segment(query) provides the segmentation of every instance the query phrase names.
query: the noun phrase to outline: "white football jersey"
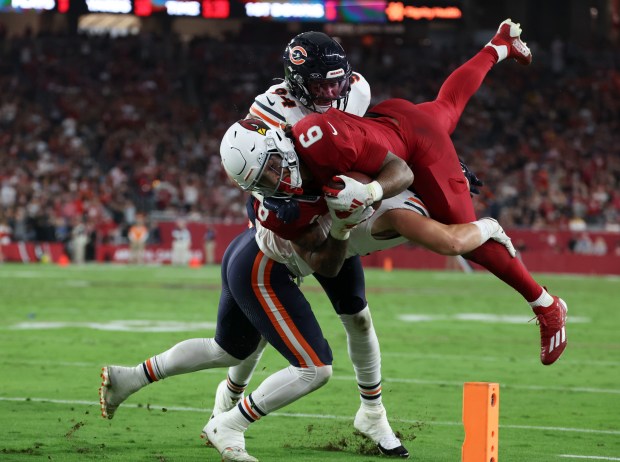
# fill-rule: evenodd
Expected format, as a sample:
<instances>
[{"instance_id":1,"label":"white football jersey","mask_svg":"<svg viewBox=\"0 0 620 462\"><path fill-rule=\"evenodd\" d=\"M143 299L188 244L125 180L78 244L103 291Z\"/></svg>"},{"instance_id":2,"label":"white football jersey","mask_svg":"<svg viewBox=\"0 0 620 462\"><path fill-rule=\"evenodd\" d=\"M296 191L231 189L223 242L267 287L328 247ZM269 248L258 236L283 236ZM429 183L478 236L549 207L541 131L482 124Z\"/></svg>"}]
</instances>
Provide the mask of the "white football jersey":
<instances>
[{"instance_id":1,"label":"white football jersey","mask_svg":"<svg viewBox=\"0 0 620 462\"><path fill-rule=\"evenodd\" d=\"M285 82L283 81L278 84L272 86L264 93L257 96L250 109L250 114L263 120L268 124L272 126L278 126L281 124L288 124L293 125L307 115L314 112L301 104L290 92ZM346 106L343 110L354 115L363 116L367 110L370 103L371 94L369 84L361 74L353 72L351 80L351 88ZM333 106L337 108L337 102L332 102Z\"/></svg>"},{"instance_id":2,"label":"white football jersey","mask_svg":"<svg viewBox=\"0 0 620 462\"><path fill-rule=\"evenodd\" d=\"M406 209L429 218L429 214L422 200L411 191L406 190L396 196L382 200L380 206L370 218L353 229L349 237L346 258L357 255L363 256L374 252L391 248L407 242L407 239L401 236L385 239L378 239L372 236L372 224L387 211L395 209ZM295 251L291 242L279 237L272 231L262 226L257 219L256 224L257 233L256 241L263 253L273 260L286 265L295 276L302 277L312 274L312 270L307 264ZM329 232L331 221L330 216L327 214L320 217L317 221L326 237Z\"/></svg>"}]
</instances>

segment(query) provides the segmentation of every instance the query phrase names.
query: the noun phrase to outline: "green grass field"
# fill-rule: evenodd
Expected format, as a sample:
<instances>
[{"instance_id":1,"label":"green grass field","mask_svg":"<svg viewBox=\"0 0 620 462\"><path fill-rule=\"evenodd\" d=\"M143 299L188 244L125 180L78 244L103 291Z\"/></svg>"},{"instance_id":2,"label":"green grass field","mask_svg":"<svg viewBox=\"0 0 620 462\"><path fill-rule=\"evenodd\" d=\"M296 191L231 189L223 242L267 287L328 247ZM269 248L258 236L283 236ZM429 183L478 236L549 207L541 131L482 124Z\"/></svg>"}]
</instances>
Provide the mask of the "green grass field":
<instances>
[{"instance_id":1,"label":"green grass field","mask_svg":"<svg viewBox=\"0 0 620 462\"><path fill-rule=\"evenodd\" d=\"M468 381L500 382L499 462L533 462L589 460L620 461L620 282L619 278L538 275L537 279L569 304L568 347L560 362L547 368L539 363L539 336L529 308L517 293L486 273L424 272L367 270L368 297L383 353L384 400L393 428L397 430L416 461L459 461L464 432L461 424L462 384ZM0 461L219 461L218 454L198 437L208 418L216 386L225 376L225 370L213 370L169 378L146 388L131 397L110 422L100 417L97 392L101 366L108 364L134 365L188 337L213 337L220 283L219 268L130 267L126 266L57 266L0 264L0 429ZM334 351L334 377L325 387L253 425L246 434L248 451L263 461L323 462L328 461L378 461L376 450L353 431L352 419L360 403L354 377L346 351L344 331L316 282L309 277L303 285ZM287 363L271 349L266 354L249 388Z\"/></svg>"}]
</instances>

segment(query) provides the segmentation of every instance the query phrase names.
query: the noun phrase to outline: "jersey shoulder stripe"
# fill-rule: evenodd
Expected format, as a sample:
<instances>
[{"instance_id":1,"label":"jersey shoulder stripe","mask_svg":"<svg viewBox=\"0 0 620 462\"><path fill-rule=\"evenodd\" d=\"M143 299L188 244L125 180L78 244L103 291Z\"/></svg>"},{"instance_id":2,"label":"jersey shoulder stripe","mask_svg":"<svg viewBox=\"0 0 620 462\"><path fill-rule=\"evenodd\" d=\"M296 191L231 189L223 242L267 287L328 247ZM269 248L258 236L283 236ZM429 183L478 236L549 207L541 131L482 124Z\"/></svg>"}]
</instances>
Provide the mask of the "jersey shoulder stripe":
<instances>
[{"instance_id":1,"label":"jersey shoulder stripe","mask_svg":"<svg viewBox=\"0 0 620 462\"><path fill-rule=\"evenodd\" d=\"M280 122L266 115L266 114L259 110L257 108L254 104L250 109L250 114L257 117L261 119L270 125L276 127L280 126Z\"/></svg>"},{"instance_id":2,"label":"jersey shoulder stripe","mask_svg":"<svg viewBox=\"0 0 620 462\"><path fill-rule=\"evenodd\" d=\"M285 117L267 105L261 102L257 99L255 99L253 106L257 106L262 112L266 113L272 117L284 123L286 121Z\"/></svg>"},{"instance_id":3,"label":"jersey shoulder stripe","mask_svg":"<svg viewBox=\"0 0 620 462\"><path fill-rule=\"evenodd\" d=\"M407 205L411 207L415 210L421 215L425 217L429 217L430 215L425 205L420 198L415 195L411 195L403 202Z\"/></svg>"}]
</instances>

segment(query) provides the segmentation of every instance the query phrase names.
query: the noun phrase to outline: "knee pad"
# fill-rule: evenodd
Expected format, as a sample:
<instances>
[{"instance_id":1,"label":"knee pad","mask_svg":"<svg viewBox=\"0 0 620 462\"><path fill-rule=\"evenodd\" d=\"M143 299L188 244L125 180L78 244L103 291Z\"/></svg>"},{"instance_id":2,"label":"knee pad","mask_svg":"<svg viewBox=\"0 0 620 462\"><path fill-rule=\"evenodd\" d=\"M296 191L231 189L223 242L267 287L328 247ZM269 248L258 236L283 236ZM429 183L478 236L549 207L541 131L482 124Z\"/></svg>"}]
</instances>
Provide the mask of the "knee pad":
<instances>
[{"instance_id":1,"label":"knee pad","mask_svg":"<svg viewBox=\"0 0 620 462\"><path fill-rule=\"evenodd\" d=\"M300 379L306 383L310 390L315 390L326 384L332 375L332 365L325 365L323 366L312 366L304 368L295 367L291 366L291 368Z\"/></svg>"},{"instance_id":2,"label":"knee pad","mask_svg":"<svg viewBox=\"0 0 620 462\"><path fill-rule=\"evenodd\" d=\"M360 311L354 314L341 314L340 317L343 324L347 332L366 332L372 329L373 325L371 315L368 306Z\"/></svg>"}]
</instances>

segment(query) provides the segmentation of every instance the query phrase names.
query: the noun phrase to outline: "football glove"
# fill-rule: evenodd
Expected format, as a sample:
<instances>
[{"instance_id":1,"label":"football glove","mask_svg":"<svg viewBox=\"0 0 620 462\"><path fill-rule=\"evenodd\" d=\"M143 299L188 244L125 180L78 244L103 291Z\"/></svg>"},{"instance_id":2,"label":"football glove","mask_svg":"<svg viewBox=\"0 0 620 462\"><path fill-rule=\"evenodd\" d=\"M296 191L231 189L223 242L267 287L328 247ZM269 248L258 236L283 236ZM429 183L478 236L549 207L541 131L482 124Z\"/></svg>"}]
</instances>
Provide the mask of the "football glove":
<instances>
[{"instance_id":1,"label":"football glove","mask_svg":"<svg viewBox=\"0 0 620 462\"><path fill-rule=\"evenodd\" d=\"M344 212L335 210L330 207L329 208L330 215L332 219L332 224L330 230L330 234L334 239L341 240L346 240L349 238L351 230L361 223L369 219L374 214L374 209L369 206L361 206L350 212L346 211Z\"/></svg>"},{"instance_id":2,"label":"football glove","mask_svg":"<svg viewBox=\"0 0 620 462\"><path fill-rule=\"evenodd\" d=\"M516 250L512 243L511 239L505 232L500 224L494 219L489 217L485 217L473 223L480 229L482 237L482 243L486 242L488 239L492 239L505 246L510 255L514 258L516 255Z\"/></svg>"},{"instance_id":3,"label":"football glove","mask_svg":"<svg viewBox=\"0 0 620 462\"><path fill-rule=\"evenodd\" d=\"M477 188L484 186L484 184L469 168L462 160L459 160L461 165L462 171L469 183L470 191L471 195L476 194L480 194L480 190Z\"/></svg>"},{"instance_id":4,"label":"football glove","mask_svg":"<svg viewBox=\"0 0 620 462\"><path fill-rule=\"evenodd\" d=\"M295 199L285 199L270 197L265 197L263 200L264 207L268 210L276 213L277 218L285 223L290 223L298 219L300 215L300 209L298 201Z\"/></svg>"},{"instance_id":5,"label":"football glove","mask_svg":"<svg viewBox=\"0 0 620 462\"><path fill-rule=\"evenodd\" d=\"M368 184L364 184L352 178L343 175L339 175L332 178L333 183L345 185L340 189L330 186L323 186L323 190L328 205L331 209L344 212L352 212L360 207L366 207L382 199L383 195L383 190L381 186L376 180Z\"/></svg>"}]
</instances>

